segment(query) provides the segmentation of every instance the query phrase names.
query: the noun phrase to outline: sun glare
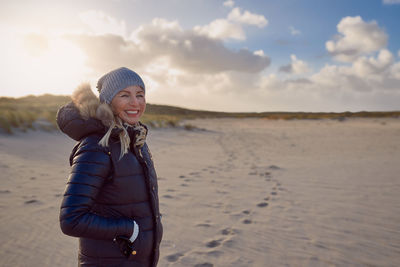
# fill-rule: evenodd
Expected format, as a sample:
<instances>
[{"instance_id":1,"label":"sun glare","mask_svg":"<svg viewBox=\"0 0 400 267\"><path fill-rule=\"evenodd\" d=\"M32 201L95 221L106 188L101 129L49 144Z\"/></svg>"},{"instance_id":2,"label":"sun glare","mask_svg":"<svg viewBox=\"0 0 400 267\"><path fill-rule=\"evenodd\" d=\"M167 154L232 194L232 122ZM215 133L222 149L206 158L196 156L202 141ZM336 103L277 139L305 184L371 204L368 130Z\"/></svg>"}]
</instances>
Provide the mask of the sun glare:
<instances>
[{"instance_id":1,"label":"sun glare","mask_svg":"<svg viewBox=\"0 0 400 267\"><path fill-rule=\"evenodd\" d=\"M46 93L57 94L70 94L74 88L82 81L82 77L87 77L90 71L84 64L87 56L75 45L71 42L61 37L48 37L44 35L29 33L14 39L14 44L9 50L6 59L6 66L9 68L8 73L12 73L5 78L5 90L4 94L8 96L21 96L31 94L42 94Z\"/></svg>"}]
</instances>

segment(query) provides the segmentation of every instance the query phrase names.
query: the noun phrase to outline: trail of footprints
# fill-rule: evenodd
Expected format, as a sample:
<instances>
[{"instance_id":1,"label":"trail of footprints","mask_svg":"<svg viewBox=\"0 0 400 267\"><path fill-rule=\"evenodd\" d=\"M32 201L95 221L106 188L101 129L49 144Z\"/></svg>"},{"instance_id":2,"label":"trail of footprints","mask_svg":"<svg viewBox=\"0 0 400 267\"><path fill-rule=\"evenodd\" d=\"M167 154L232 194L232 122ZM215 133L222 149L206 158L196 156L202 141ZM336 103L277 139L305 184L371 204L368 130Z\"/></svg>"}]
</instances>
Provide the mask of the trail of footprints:
<instances>
[{"instance_id":1,"label":"trail of footprints","mask_svg":"<svg viewBox=\"0 0 400 267\"><path fill-rule=\"evenodd\" d=\"M221 256L224 252L221 250L219 250L219 247L231 247L235 243L234 239L235 235L239 234L241 231L232 227L228 227L220 230L214 239L204 241L202 248L196 250L190 251L186 254L182 252L179 252L166 256L166 260L171 263L175 263L183 257L188 256L193 253L194 254L205 256L204 258L208 259L210 261L197 263L192 266L197 267L213 267L212 258L217 258ZM199 224L195 226L202 227L210 227L210 224Z\"/></svg>"},{"instance_id":2,"label":"trail of footprints","mask_svg":"<svg viewBox=\"0 0 400 267\"><path fill-rule=\"evenodd\" d=\"M227 227L220 230L216 238L209 240L203 241L204 249L187 251L186 255L184 252L179 252L168 255L165 258L168 262L172 264L193 253L203 255L208 261L198 263L193 265L195 267L213 267L212 258L218 258L224 253L223 250L219 250L220 247L232 247L235 243L234 237L241 232L239 230L231 227ZM247 174L250 176L257 176L264 179L268 183L274 183L270 192L260 202L255 205L258 208L265 208L270 206L269 201L276 199L279 191L286 191L286 190L279 181L272 176L272 172L283 169L275 165L269 165L271 166L261 168L253 166L251 167L252 171ZM178 177L186 182L180 185L186 187L191 183L196 181L196 178L208 173L210 174L217 173L222 170L222 167L209 166L198 172L192 172L187 175L181 175ZM253 222L251 217L252 211L251 209L242 210L240 217L245 216L240 223L247 224L252 224ZM196 224L196 227L203 227L208 230L212 225L208 222ZM216 190L218 194L227 194L228 192L220 190ZM167 192L175 192L178 190L172 189L167 189ZM169 195L164 195L165 198L173 198Z\"/></svg>"},{"instance_id":3,"label":"trail of footprints","mask_svg":"<svg viewBox=\"0 0 400 267\"><path fill-rule=\"evenodd\" d=\"M183 174L178 176L178 178L182 180L182 183L179 185L182 187L189 187L192 183L196 182L198 178L208 177L206 176L209 174L213 174L218 173L222 171L222 167L210 166L204 168L199 171L190 172L190 173L185 175ZM176 198L170 194L166 194L161 197L163 197L169 199ZM175 189L170 188L165 191L169 192L175 192L180 191ZM213 179L209 182L214 183L218 182L214 179ZM218 192L217 193L225 194L228 192L222 191ZM166 178L159 177L158 180L163 180ZM182 193L181 196L183 196Z\"/></svg>"},{"instance_id":4,"label":"trail of footprints","mask_svg":"<svg viewBox=\"0 0 400 267\"><path fill-rule=\"evenodd\" d=\"M269 171L262 171L264 170L258 171L253 171L248 174L250 175L262 177L264 178L266 182L273 182L274 184L271 191L268 196L265 197L262 202L260 202L255 206L262 208L270 206L268 201L272 200L272 196L274 198L278 195L278 191L285 191L286 189L282 187L282 184L276 179L272 177L272 175L271 171L278 170L282 170L281 168L275 165L271 165L266 169ZM244 223L249 223L249 221L245 219ZM255 166L253 169L257 169Z\"/></svg>"},{"instance_id":5,"label":"trail of footprints","mask_svg":"<svg viewBox=\"0 0 400 267\"><path fill-rule=\"evenodd\" d=\"M235 243L235 236L241 232L233 227L228 227L220 230L214 239L206 240L202 243L203 247L194 249L187 252L178 252L165 256L165 258L169 263L173 264L188 256L192 253L205 256L204 257L207 261L197 263L191 266L198 267L213 267L212 259L220 257L224 252L219 248L224 247L233 247ZM253 165L257 160L253 161L250 159L242 164L250 167L249 177L255 176L263 179L269 184L266 186L271 187L270 183L273 183L271 190L261 201L255 204L255 208L266 208L270 206L270 202L277 198L279 191L287 191L282 186L281 182L276 179L272 176L272 172L283 170L283 169L275 165L271 165L267 167L258 167ZM215 175L221 172L227 171L231 171L234 166L237 159L236 152L224 150L228 158L221 164L217 166L208 166L198 171L192 172L186 175L181 175L177 178L182 179L181 187L188 187L199 178L209 175ZM245 209L239 214L233 215L235 216L239 215L242 224L252 224L253 222L251 209ZM212 225L208 222L197 224L196 227L202 227L206 229L210 229ZM219 189L217 191L218 194L228 194L229 192ZM167 189L167 192L175 192L180 190L171 189ZM173 198L170 194L162 196L166 198ZM210 183L217 183L218 181L211 179Z\"/></svg>"}]
</instances>

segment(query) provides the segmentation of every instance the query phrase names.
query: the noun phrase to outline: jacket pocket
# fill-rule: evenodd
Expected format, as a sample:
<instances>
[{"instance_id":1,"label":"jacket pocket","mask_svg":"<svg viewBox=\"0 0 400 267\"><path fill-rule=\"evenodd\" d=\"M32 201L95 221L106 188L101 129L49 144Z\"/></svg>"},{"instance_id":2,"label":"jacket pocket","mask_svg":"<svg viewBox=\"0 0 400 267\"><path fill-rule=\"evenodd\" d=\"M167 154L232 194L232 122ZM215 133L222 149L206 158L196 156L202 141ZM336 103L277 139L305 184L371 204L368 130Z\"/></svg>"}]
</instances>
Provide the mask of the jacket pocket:
<instances>
[{"instance_id":1,"label":"jacket pocket","mask_svg":"<svg viewBox=\"0 0 400 267\"><path fill-rule=\"evenodd\" d=\"M154 238L154 234L153 230L143 231L139 230L139 234L137 238L134 242L133 245L133 250L137 253L132 254L130 258L131 259L150 259L152 255L153 246Z\"/></svg>"}]
</instances>

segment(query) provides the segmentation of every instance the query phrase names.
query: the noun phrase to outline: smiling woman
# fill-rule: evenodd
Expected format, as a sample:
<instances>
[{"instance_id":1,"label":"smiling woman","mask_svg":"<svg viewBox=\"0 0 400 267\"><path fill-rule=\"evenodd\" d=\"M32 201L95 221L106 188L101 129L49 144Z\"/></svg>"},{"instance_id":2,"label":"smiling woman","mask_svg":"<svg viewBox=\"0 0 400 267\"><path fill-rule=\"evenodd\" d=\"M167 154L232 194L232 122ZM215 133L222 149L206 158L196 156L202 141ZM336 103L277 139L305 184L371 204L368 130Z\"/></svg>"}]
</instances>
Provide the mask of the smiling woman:
<instances>
[{"instance_id":1,"label":"smiling woman","mask_svg":"<svg viewBox=\"0 0 400 267\"><path fill-rule=\"evenodd\" d=\"M146 143L147 127L139 121L146 107L144 82L138 74L127 68L119 68L106 74L98 80L99 99L95 96L88 85L81 85L72 95L73 101L60 109L57 116L57 121L60 129L72 138L79 141L72 151L70 158L71 171L60 210L60 225L63 232L68 235L79 237L79 266L131 266L144 267L157 265L159 254L159 246L162 236L162 228L159 210L157 178L149 149Z\"/></svg>"}]
</instances>

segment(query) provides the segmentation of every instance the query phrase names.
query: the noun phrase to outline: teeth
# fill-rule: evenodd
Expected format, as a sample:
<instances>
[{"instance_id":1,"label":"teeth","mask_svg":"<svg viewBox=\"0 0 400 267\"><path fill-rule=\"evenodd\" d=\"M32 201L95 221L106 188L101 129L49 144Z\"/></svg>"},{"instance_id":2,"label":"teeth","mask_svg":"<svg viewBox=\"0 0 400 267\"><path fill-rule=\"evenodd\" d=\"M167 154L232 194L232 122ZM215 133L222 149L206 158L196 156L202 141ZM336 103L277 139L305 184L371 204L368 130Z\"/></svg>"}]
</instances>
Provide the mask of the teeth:
<instances>
[{"instance_id":1,"label":"teeth","mask_svg":"<svg viewBox=\"0 0 400 267\"><path fill-rule=\"evenodd\" d=\"M137 111L125 111L129 114L136 114L139 112Z\"/></svg>"}]
</instances>

